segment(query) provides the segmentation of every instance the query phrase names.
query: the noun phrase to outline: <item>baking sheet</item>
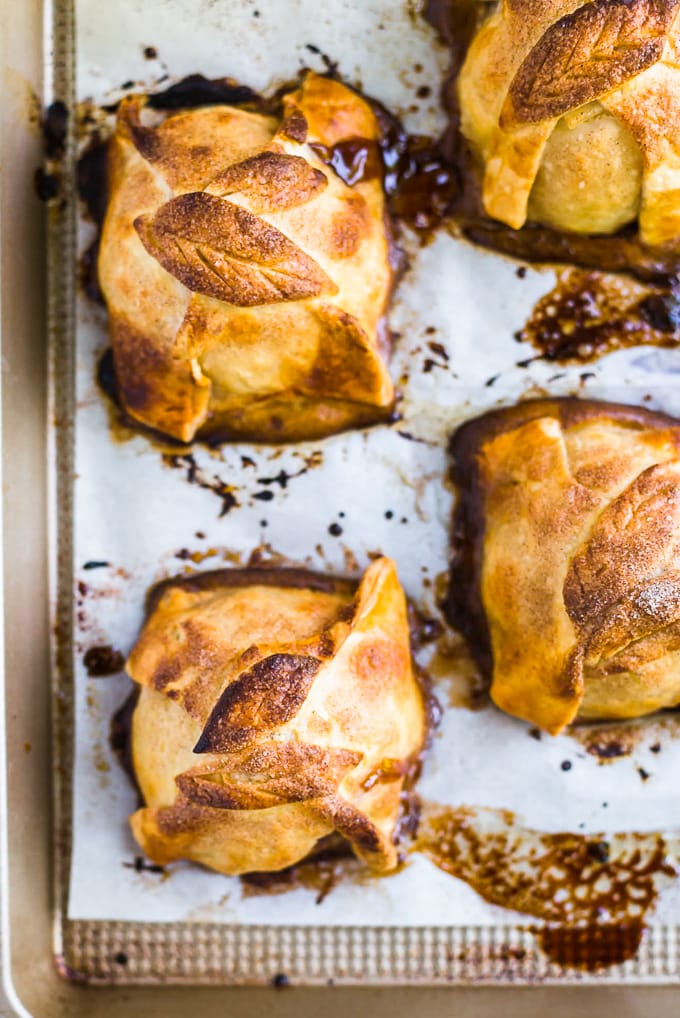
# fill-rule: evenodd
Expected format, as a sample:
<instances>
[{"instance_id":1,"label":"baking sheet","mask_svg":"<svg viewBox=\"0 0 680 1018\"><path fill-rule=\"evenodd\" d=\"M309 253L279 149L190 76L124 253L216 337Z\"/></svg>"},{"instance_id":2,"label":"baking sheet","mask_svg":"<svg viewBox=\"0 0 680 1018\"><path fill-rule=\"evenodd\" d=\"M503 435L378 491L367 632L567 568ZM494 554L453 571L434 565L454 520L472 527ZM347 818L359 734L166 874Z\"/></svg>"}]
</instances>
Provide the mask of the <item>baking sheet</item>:
<instances>
[{"instance_id":1,"label":"baking sheet","mask_svg":"<svg viewBox=\"0 0 680 1018\"><path fill-rule=\"evenodd\" d=\"M77 624L74 655L76 707L73 834L68 916L73 919L329 926L503 926L527 919L485 903L471 888L436 869L419 855L394 877L343 882L318 906L313 891L298 889L280 895L244 896L241 883L182 863L163 874L135 870L137 851L125 822L136 796L108 746L109 719L131 688L125 677L89 678L81 660L88 647L110 644L126 654L139 631L146 588L166 575L247 560L255 549L334 573L364 567L376 551L395 557L408 596L431 615L447 561L447 536L453 496L446 483L445 438L461 419L524 394L573 393L680 410L680 397L673 379L680 365L676 352L643 348L611 354L594 365L563 367L541 362L516 366L535 352L512 337L555 281L553 272L531 270L518 279L515 264L440 233L426 245L406 231L404 240L411 266L397 293L390 322L399 336L391 370L404 396L397 424L280 449L233 445L217 451L197 446L191 451L204 487L188 483L185 461L172 467L144 436L111 435L107 406L94 381L99 357L107 344L104 313L81 296L78 301L74 568ZM235 2L127 0L115 6L78 0L77 95L101 102L128 80L147 86L166 74L231 75L258 89L270 90L306 66L324 69L323 55L338 63L342 75L401 114L411 131L433 133L444 123L433 99L417 100L416 89L427 83L435 96L448 57L408 2L327 0L322 12L312 0ZM652 753L659 722L650 721L632 754L603 766L571 735L530 739L528 726L491 708L479 712L450 706L450 684L445 676L437 682L444 713L419 789L425 801L512 809L530 826L547 831L603 832L680 829L676 791L680 749L672 717L662 728L663 753ZM680 922L680 896L675 885L664 892L651 923ZM222 516L223 503L210 488L216 478L230 485L239 504ZM442 343L450 358L433 357L430 342ZM91 226L81 224L80 249L91 240ZM270 481L282 470L291 477L286 486ZM156 47L158 59L144 59L147 46ZM84 570L92 561L110 564Z\"/></svg>"}]
</instances>

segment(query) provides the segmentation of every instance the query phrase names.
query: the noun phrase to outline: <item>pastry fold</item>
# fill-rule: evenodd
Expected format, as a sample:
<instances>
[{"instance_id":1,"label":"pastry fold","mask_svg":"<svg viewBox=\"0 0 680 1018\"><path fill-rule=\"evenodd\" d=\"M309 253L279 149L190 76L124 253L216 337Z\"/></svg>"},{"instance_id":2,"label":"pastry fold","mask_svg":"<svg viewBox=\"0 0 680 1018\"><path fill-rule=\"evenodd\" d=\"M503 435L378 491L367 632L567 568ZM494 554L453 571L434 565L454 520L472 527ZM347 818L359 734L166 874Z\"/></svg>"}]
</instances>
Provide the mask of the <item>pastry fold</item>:
<instances>
[{"instance_id":1,"label":"pastry fold","mask_svg":"<svg viewBox=\"0 0 680 1018\"><path fill-rule=\"evenodd\" d=\"M199 107L162 118L145 108L146 96L130 96L121 103L108 161L109 200L101 238L98 272L107 305L117 380L123 406L137 421L185 443L198 436L280 442L314 438L388 418L395 396L387 367L389 340L384 318L393 283L389 230L378 145L379 127L371 107L356 93L337 82L309 73L299 88L285 96L280 118L227 106ZM351 150L360 162L349 186L331 167Z\"/></svg>"},{"instance_id":2,"label":"pastry fold","mask_svg":"<svg viewBox=\"0 0 680 1018\"><path fill-rule=\"evenodd\" d=\"M491 685L491 697L500 708L554 733L575 720L632 718L680 703L680 421L639 408L570 399L532 401L489 413L462 426L453 436L454 477L461 491L455 518L449 616L464 632Z\"/></svg>"},{"instance_id":3,"label":"pastry fold","mask_svg":"<svg viewBox=\"0 0 680 1018\"><path fill-rule=\"evenodd\" d=\"M131 818L132 832L145 853L158 864L187 858L226 874L280 870L312 854L320 840L337 833L348 841L356 855L375 871L390 871L398 862L398 828L404 796L423 746L426 729L424 701L412 663L406 602L392 560L373 561L359 584L300 571L280 569L225 570L164 583L156 592L150 615L126 666L140 690L131 731L133 768L145 803Z\"/></svg>"},{"instance_id":4,"label":"pastry fold","mask_svg":"<svg viewBox=\"0 0 680 1018\"><path fill-rule=\"evenodd\" d=\"M518 230L528 218L565 231L607 235L638 219L640 239L650 246L677 245L680 234L680 89L680 0L542 0L502 0L473 40L458 80L461 128L478 158L483 179L482 198L487 214Z\"/></svg>"}]
</instances>

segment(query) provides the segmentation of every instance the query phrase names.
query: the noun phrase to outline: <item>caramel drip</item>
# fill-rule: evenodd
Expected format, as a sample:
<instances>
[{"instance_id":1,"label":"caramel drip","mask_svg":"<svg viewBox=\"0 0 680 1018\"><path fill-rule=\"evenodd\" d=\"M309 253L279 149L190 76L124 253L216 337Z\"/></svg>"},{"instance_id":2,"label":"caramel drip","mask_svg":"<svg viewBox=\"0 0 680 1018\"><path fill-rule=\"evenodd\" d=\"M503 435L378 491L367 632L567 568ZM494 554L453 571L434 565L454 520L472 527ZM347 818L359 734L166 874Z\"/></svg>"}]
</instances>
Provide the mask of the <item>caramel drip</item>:
<instances>
[{"instance_id":1,"label":"caramel drip","mask_svg":"<svg viewBox=\"0 0 680 1018\"><path fill-rule=\"evenodd\" d=\"M558 964L593 970L621 962L635 954L644 930L645 918L657 900L660 889L677 876L680 839L665 838L659 834L626 833L612 835L560 833L548 834L521 826L509 811L467 807L456 808L429 806L423 812L416 846L439 868L470 885L487 902L541 919L544 924L536 930L541 948Z\"/></svg>"}]
</instances>

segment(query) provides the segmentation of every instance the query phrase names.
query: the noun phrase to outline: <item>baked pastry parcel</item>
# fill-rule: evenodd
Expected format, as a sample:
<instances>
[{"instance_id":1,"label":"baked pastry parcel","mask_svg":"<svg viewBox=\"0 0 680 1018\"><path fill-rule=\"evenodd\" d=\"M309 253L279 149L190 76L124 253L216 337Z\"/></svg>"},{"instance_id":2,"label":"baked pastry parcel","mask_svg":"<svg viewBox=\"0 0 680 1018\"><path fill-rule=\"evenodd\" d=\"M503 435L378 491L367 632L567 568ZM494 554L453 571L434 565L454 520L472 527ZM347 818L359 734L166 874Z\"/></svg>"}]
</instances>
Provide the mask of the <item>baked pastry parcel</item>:
<instances>
[{"instance_id":1,"label":"baked pastry parcel","mask_svg":"<svg viewBox=\"0 0 680 1018\"><path fill-rule=\"evenodd\" d=\"M317 437L388 418L395 394L387 367L389 337L384 318L393 283L389 230L377 143L379 127L371 107L355 92L336 82L309 72L298 89L284 96L280 117L219 105L177 112L154 124L144 96L130 96L121 103L109 158L109 201L102 234L98 267L100 284L107 303L116 374L122 403L133 419L185 443L200 435L261 441L291 441ZM351 187L332 169L334 155L360 140L367 156Z\"/></svg>"},{"instance_id":2,"label":"baked pastry parcel","mask_svg":"<svg viewBox=\"0 0 680 1018\"><path fill-rule=\"evenodd\" d=\"M639 408L570 399L532 401L492 412L464 424L453 437L454 478L461 492L455 518L449 616L463 631L491 685L491 697L499 707L554 734L575 720L632 718L680 703L680 421Z\"/></svg>"},{"instance_id":3,"label":"baked pastry parcel","mask_svg":"<svg viewBox=\"0 0 680 1018\"><path fill-rule=\"evenodd\" d=\"M487 215L517 230L530 220L564 231L589 234L611 234L638 220L640 240L648 246L680 245L680 0L503 0L475 35L458 79L458 92L462 131L476 155L483 180L482 199Z\"/></svg>"},{"instance_id":4,"label":"baked pastry parcel","mask_svg":"<svg viewBox=\"0 0 680 1018\"><path fill-rule=\"evenodd\" d=\"M359 584L296 570L276 569L225 570L163 584L157 591L151 613L127 664L129 673L140 688L131 731L133 769L146 805L131 817L132 830L145 854L159 864L186 858L226 874L280 870L312 854L322 840L338 833L373 871L388 872L398 863L398 829L405 790L409 787L426 734L426 710L411 658L406 601L392 560L381 558L372 563Z\"/></svg>"}]
</instances>

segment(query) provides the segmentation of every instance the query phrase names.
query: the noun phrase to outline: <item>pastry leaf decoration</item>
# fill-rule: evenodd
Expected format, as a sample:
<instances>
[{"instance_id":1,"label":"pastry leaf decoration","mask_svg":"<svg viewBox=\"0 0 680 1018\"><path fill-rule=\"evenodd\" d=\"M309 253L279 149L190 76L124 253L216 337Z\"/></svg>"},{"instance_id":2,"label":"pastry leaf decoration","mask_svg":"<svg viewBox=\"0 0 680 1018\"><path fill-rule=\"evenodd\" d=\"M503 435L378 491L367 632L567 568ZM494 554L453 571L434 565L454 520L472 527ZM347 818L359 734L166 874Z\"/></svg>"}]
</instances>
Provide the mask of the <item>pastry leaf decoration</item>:
<instances>
[{"instance_id":1,"label":"pastry leaf decoration","mask_svg":"<svg viewBox=\"0 0 680 1018\"><path fill-rule=\"evenodd\" d=\"M260 212L273 212L295 207L305 203L325 189L327 185L327 179L324 173L310 165L303 157L266 151L230 166L211 182L209 190L220 195L239 194L247 198L253 211Z\"/></svg>"},{"instance_id":2,"label":"pastry leaf decoration","mask_svg":"<svg viewBox=\"0 0 680 1018\"><path fill-rule=\"evenodd\" d=\"M265 658L243 673L225 689L213 710L194 749L195 753L226 752L246 746L264 729L278 727L295 717L305 701L323 661L317 657L280 653Z\"/></svg>"},{"instance_id":3,"label":"pastry leaf decoration","mask_svg":"<svg viewBox=\"0 0 680 1018\"><path fill-rule=\"evenodd\" d=\"M555 23L528 54L513 80L501 119L503 123L535 123L556 118L615 89L656 62L661 57L668 31L680 9L680 0L593 0Z\"/></svg>"},{"instance_id":4,"label":"pastry leaf decoration","mask_svg":"<svg viewBox=\"0 0 680 1018\"><path fill-rule=\"evenodd\" d=\"M337 287L315 261L278 230L251 212L217 196L201 192L194 192L171 199L152 215L139 217L134 224L144 247L164 268L194 292L239 306L251 306L297 300L337 292Z\"/></svg>"},{"instance_id":5,"label":"pastry leaf decoration","mask_svg":"<svg viewBox=\"0 0 680 1018\"><path fill-rule=\"evenodd\" d=\"M228 770L211 772L190 771L178 776L176 782L181 792L194 803L214 808L231 809L260 809L278 805L284 802L297 802L333 795L347 773L357 766L363 754L341 748L323 747L295 741L281 743L267 742L240 758L232 757Z\"/></svg>"}]
</instances>

